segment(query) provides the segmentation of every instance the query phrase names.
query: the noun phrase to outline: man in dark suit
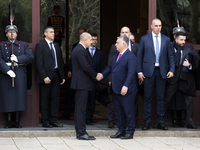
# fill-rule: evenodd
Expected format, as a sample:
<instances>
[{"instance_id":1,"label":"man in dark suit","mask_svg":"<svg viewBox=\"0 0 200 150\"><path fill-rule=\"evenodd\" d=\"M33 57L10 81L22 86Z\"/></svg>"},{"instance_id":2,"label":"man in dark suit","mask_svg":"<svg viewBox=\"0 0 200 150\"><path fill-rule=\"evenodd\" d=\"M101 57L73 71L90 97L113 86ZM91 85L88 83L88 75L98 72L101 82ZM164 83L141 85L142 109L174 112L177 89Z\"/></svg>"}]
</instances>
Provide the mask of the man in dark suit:
<instances>
[{"instance_id":1,"label":"man in dark suit","mask_svg":"<svg viewBox=\"0 0 200 150\"><path fill-rule=\"evenodd\" d=\"M42 126L51 128L52 127L61 127L64 125L59 125L57 122L58 113L59 105L60 85L64 84L65 80L64 71L64 63L61 50L59 44L55 42L53 42L54 40L54 28L50 26L46 26L43 31L45 38L43 41L39 42L36 46L35 52L36 68L36 82L40 83L41 106L42 122Z\"/></svg>"},{"instance_id":2,"label":"man in dark suit","mask_svg":"<svg viewBox=\"0 0 200 150\"><path fill-rule=\"evenodd\" d=\"M108 115L108 128L114 128L115 117L114 114L114 105L112 100L111 102ZM129 50L133 52L135 55L136 57L137 55L138 46L139 44L130 40L129 39L129 44L128 46ZM128 27L124 26L125 27L122 27L120 32L120 36L125 36L129 38L131 34L130 29ZM108 63L108 65L111 61L114 55L118 52L114 43L111 47L109 54ZM138 100L136 97L135 102L135 108L136 106L135 110L139 110L138 109ZM138 111L137 111L136 116L137 114L136 119L138 119ZM110 81L109 84L111 84Z\"/></svg>"},{"instance_id":3,"label":"man in dark suit","mask_svg":"<svg viewBox=\"0 0 200 150\"><path fill-rule=\"evenodd\" d=\"M103 51L102 51L96 47L98 39L98 38L97 34L93 33L91 33L92 39L90 47L87 49L90 56L90 57L92 64L92 69L96 72L103 72L104 68L104 62L103 55ZM86 124L96 123L96 122L93 118L93 117L95 110L95 93L96 95L95 88L95 83L98 81L93 81L93 87L92 91L89 91L88 99L87 103L86 112Z\"/></svg>"},{"instance_id":4,"label":"man in dark suit","mask_svg":"<svg viewBox=\"0 0 200 150\"><path fill-rule=\"evenodd\" d=\"M92 66L90 58L91 59L89 54L86 48L88 48L91 44L91 36L89 33L83 32L80 37L80 41L74 49L71 56L72 66L72 71L73 69L71 83L71 88L75 90L75 106L74 119L76 134L77 138L81 140L95 140L95 137L91 136L88 135L86 131L85 121L86 107L88 98L88 94L92 89L94 80L98 74L92 69L91 64Z\"/></svg>"},{"instance_id":5,"label":"man in dark suit","mask_svg":"<svg viewBox=\"0 0 200 150\"><path fill-rule=\"evenodd\" d=\"M154 86L156 90L157 112L156 124L157 122L156 128L165 130L169 129L164 125L164 96L165 90L166 78L171 78L173 75L175 67L173 54L170 43L170 39L160 33L162 25L160 20L158 19L154 19L151 26L152 32L144 36L142 36L138 49L137 57L138 61L137 71L140 85L144 82L144 94L143 109L144 125L142 129L146 130L150 129L150 125L151 119L150 120L151 112L151 106Z\"/></svg>"},{"instance_id":6,"label":"man in dark suit","mask_svg":"<svg viewBox=\"0 0 200 150\"><path fill-rule=\"evenodd\" d=\"M118 51L113 57L112 61L111 62L107 68L101 73L103 74L98 74L98 80L99 80L106 77L107 76L111 73L111 86L113 93L114 110L116 119L117 121L118 128L118 132L114 135L109 136L112 138L131 139L132 140L135 129L135 118L134 101L137 90L137 82L135 74L136 72L136 61L137 63L136 57L128 48L129 42L129 38L128 38L124 36L119 36L116 42L116 47ZM127 128L127 133L126 130L126 126Z\"/></svg>"},{"instance_id":7,"label":"man in dark suit","mask_svg":"<svg viewBox=\"0 0 200 150\"><path fill-rule=\"evenodd\" d=\"M193 101L192 96L196 96L196 86L193 73L192 71L196 69L198 69L199 60L199 56L196 52L196 51L191 49L191 48L185 46L186 35L184 32L180 32L175 35L175 40L172 44L173 51L175 60L175 76L172 78L168 79L168 81L165 94L165 110L166 110L168 106L170 101L171 101L173 96L175 95L178 90L180 90L184 97L187 107L187 128L196 129L198 128L194 125L193 118Z\"/></svg>"},{"instance_id":8,"label":"man in dark suit","mask_svg":"<svg viewBox=\"0 0 200 150\"><path fill-rule=\"evenodd\" d=\"M71 84L72 69L72 65L71 60L70 58L69 63L68 73L67 75L69 79L69 83L68 85L66 97L65 104L64 112L63 113L59 118L63 119L67 119L68 121L70 118L70 114L73 101L74 96L75 94L75 90L74 90L70 88ZM79 39L80 39L80 35L84 32L86 32L86 29L82 27L78 28L77 34ZM74 43L72 47L72 52L73 50L79 42L79 41L75 43Z\"/></svg>"},{"instance_id":9,"label":"man in dark suit","mask_svg":"<svg viewBox=\"0 0 200 150\"><path fill-rule=\"evenodd\" d=\"M185 123L186 117L186 112L187 106L185 102L184 94L179 90L177 90L177 91L172 99L170 100L169 104L170 105L165 107L165 112L167 108L168 109L171 110L172 117L173 121L173 125L171 126L176 127L185 127L186 125L186 121ZM173 34L174 40L176 35L176 34L182 32L180 33L185 33L184 27L177 27L173 28ZM186 41L184 46L187 47L189 47L192 51L196 51L195 50L192 43ZM173 48L172 50L174 50ZM176 67L175 68L176 70ZM176 77L176 74L175 75Z\"/></svg>"}]
</instances>

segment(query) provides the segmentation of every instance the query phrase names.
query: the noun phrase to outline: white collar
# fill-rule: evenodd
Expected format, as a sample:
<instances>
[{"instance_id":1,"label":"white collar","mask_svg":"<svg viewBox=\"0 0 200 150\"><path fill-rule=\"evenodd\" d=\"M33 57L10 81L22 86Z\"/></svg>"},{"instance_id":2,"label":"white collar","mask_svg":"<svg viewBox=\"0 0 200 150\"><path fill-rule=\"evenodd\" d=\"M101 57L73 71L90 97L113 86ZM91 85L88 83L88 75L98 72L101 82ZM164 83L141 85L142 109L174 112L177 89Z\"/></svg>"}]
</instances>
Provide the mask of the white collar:
<instances>
[{"instance_id":1,"label":"white collar","mask_svg":"<svg viewBox=\"0 0 200 150\"><path fill-rule=\"evenodd\" d=\"M79 44L81 44L86 50L86 48L80 41Z\"/></svg>"},{"instance_id":2,"label":"white collar","mask_svg":"<svg viewBox=\"0 0 200 150\"><path fill-rule=\"evenodd\" d=\"M152 36L155 37L156 36L160 37L161 35L161 33L160 33L157 35L152 32Z\"/></svg>"},{"instance_id":3,"label":"white collar","mask_svg":"<svg viewBox=\"0 0 200 150\"><path fill-rule=\"evenodd\" d=\"M54 41L50 41L45 38L46 41L49 45L51 42L54 43L52 42Z\"/></svg>"}]
</instances>

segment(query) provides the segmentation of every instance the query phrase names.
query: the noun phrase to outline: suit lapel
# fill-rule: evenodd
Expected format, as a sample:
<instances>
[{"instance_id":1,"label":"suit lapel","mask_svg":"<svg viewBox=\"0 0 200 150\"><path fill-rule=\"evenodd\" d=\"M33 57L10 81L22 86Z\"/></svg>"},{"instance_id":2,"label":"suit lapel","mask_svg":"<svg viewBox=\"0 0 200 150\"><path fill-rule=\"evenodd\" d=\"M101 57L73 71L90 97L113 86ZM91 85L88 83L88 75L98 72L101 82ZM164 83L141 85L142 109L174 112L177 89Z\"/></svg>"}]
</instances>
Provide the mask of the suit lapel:
<instances>
[{"instance_id":1,"label":"suit lapel","mask_svg":"<svg viewBox=\"0 0 200 150\"><path fill-rule=\"evenodd\" d=\"M161 35L161 44L159 56L161 55L164 45L165 42L163 42L164 40L164 38L162 34Z\"/></svg>"},{"instance_id":2,"label":"suit lapel","mask_svg":"<svg viewBox=\"0 0 200 150\"><path fill-rule=\"evenodd\" d=\"M117 55L115 59L115 62L116 62L114 66L113 69L125 58L129 50L130 49L127 49L117 62L116 61L119 54L119 52Z\"/></svg>"},{"instance_id":3,"label":"suit lapel","mask_svg":"<svg viewBox=\"0 0 200 150\"><path fill-rule=\"evenodd\" d=\"M89 49L90 48L86 48L87 51L89 56L90 56L91 60L94 56L92 57L90 52Z\"/></svg>"},{"instance_id":4,"label":"suit lapel","mask_svg":"<svg viewBox=\"0 0 200 150\"><path fill-rule=\"evenodd\" d=\"M97 54L98 56L98 52L97 47L93 56L93 58L96 58Z\"/></svg>"},{"instance_id":5,"label":"suit lapel","mask_svg":"<svg viewBox=\"0 0 200 150\"><path fill-rule=\"evenodd\" d=\"M135 49L134 51L134 41L133 43L130 39L131 44L130 42L131 46L131 50L134 54Z\"/></svg>"},{"instance_id":6,"label":"suit lapel","mask_svg":"<svg viewBox=\"0 0 200 150\"><path fill-rule=\"evenodd\" d=\"M149 35L150 43L150 47L153 47L151 49L155 55L154 43L153 42L152 33L147 34Z\"/></svg>"},{"instance_id":7,"label":"suit lapel","mask_svg":"<svg viewBox=\"0 0 200 150\"><path fill-rule=\"evenodd\" d=\"M57 46L58 45L53 42L55 48L56 56L58 52L58 51L57 48L58 50Z\"/></svg>"},{"instance_id":8,"label":"suit lapel","mask_svg":"<svg viewBox=\"0 0 200 150\"><path fill-rule=\"evenodd\" d=\"M182 49L183 54L183 58L181 64L183 64L183 62L185 59L190 50L190 49L184 47L183 51Z\"/></svg>"},{"instance_id":9,"label":"suit lapel","mask_svg":"<svg viewBox=\"0 0 200 150\"><path fill-rule=\"evenodd\" d=\"M53 60L54 60L53 56L51 51L52 51L49 46L47 42L46 41L45 39L44 42L46 44L44 44L47 50L50 54L51 55Z\"/></svg>"}]
</instances>

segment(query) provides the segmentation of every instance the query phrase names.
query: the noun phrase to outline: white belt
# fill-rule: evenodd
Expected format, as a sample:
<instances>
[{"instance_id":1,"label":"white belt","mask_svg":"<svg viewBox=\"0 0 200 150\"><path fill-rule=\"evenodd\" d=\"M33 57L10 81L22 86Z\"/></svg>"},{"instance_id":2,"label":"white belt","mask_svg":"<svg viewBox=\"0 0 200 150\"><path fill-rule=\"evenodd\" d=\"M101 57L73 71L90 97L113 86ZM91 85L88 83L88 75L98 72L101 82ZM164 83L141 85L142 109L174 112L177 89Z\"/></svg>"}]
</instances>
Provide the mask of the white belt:
<instances>
[{"instance_id":1,"label":"white belt","mask_svg":"<svg viewBox=\"0 0 200 150\"><path fill-rule=\"evenodd\" d=\"M12 66L12 64L13 63L10 62L6 63L8 66ZM19 66L18 63L14 62L14 66Z\"/></svg>"}]
</instances>

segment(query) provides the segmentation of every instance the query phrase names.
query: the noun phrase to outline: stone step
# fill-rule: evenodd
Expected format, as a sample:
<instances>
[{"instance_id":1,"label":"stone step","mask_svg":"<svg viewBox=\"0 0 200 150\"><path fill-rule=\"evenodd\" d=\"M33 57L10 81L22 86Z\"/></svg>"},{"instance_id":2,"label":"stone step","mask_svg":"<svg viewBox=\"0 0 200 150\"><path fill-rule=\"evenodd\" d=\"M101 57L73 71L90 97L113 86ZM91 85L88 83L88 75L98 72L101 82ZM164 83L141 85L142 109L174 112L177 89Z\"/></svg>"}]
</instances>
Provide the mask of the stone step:
<instances>
[{"instance_id":1,"label":"stone step","mask_svg":"<svg viewBox=\"0 0 200 150\"><path fill-rule=\"evenodd\" d=\"M59 123L64 125L64 127L60 128L44 128L40 123L40 127L24 127L20 129L14 128L7 129L1 128L0 131L0 137L31 137L29 138L38 137L75 137L75 133L73 121L59 121ZM134 134L134 137L194 137L199 138L200 136L200 128L196 129L178 128L169 127L169 130L163 131L164 130L152 129L145 131L141 130L141 128L137 128ZM99 121L99 122L93 125L88 125L86 126L88 134L93 136L100 137L109 136L115 134L117 131L117 127L116 127L112 129L107 128L107 122L105 121Z\"/></svg>"}]
</instances>

